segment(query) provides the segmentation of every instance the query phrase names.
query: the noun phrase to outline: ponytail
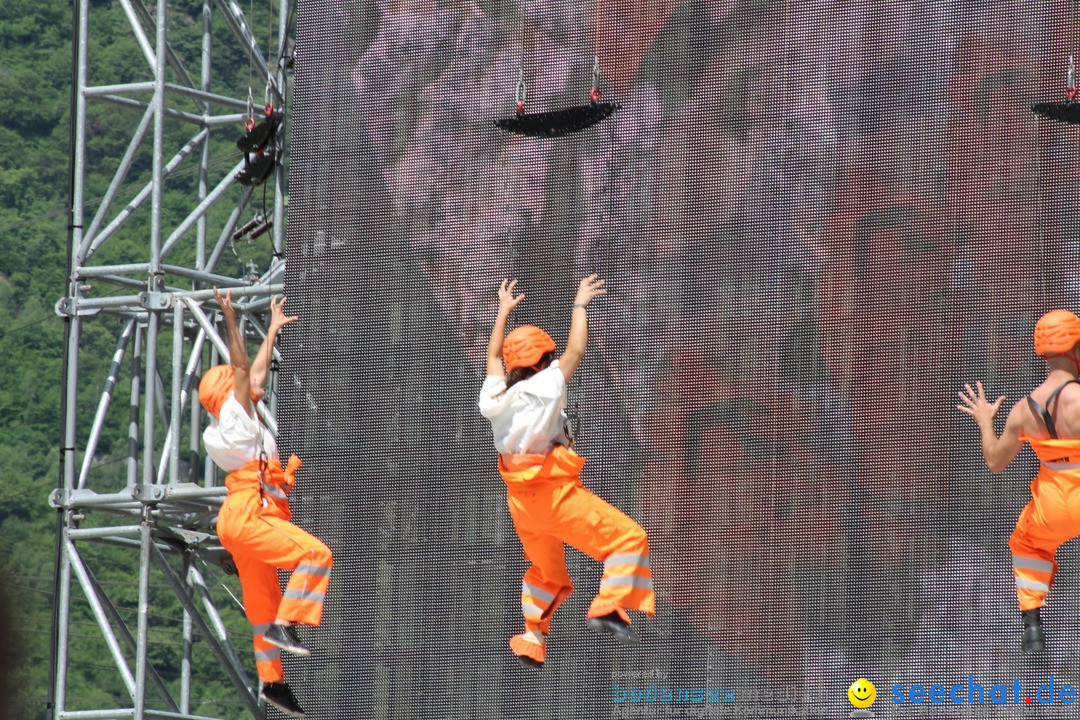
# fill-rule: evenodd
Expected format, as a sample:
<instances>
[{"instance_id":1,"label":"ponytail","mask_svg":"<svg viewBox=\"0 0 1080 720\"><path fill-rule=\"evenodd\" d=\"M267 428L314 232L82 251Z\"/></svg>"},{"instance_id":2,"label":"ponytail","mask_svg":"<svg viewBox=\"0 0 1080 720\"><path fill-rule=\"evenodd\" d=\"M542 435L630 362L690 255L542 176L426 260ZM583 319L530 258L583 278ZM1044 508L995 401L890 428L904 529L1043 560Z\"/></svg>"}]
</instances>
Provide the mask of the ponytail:
<instances>
[{"instance_id":1,"label":"ponytail","mask_svg":"<svg viewBox=\"0 0 1080 720\"><path fill-rule=\"evenodd\" d=\"M517 367L509 371L506 376L506 388L495 396L497 397L503 395L509 388L518 383L531 377L544 368L549 366L554 357L554 351L549 351L542 356L535 366L527 367Z\"/></svg>"}]
</instances>

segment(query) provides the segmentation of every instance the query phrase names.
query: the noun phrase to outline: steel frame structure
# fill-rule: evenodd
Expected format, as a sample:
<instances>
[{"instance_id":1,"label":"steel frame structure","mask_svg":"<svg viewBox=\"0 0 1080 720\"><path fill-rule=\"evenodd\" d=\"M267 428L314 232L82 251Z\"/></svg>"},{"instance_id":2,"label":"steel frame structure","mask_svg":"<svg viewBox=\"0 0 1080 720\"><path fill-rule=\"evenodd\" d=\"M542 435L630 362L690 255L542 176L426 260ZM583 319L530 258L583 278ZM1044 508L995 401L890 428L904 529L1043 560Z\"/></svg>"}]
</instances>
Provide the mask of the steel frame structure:
<instances>
[{"instance_id":1,"label":"steel frame structure","mask_svg":"<svg viewBox=\"0 0 1080 720\"><path fill-rule=\"evenodd\" d=\"M264 710L227 633L196 560L227 563L228 557L218 544L212 524L224 493L210 461L191 461L188 475L182 475L181 430L189 424L189 457L198 458L201 414L193 383L201 368L227 359L228 351L211 309L202 305L213 298L211 286L231 288L248 333L261 335L270 295L281 291L284 275L285 170L280 162L273 171L272 260L261 277L229 277L215 272L253 193L251 187L229 194L245 161L241 161L212 186L210 132L219 128L235 140L252 114L251 99L213 93L213 23L220 17L251 63L252 73L279 110L285 108L287 52L281 51L276 62L262 51L236 0L203 0L199 73L194 79L168 40L169 8L163 0L151 12L142 0L119 0L148 68L148 81L95 87L88 83L91 0L76 0L74 11L70 226L67 288L55 309L67 325L61 407L60 484L49 499L58 514L51 686L53 719L130 718L208 719L192 713L192 644L199 636L208 646L253 718L265 718ZM82 591L131 701L122 707L70 711L66 704L74 588ZM89 225L86 193L88 121L87 108L90 101L105 101L143 114ZM150 577L158 571L183 605L183 643L179 696L175 698L150 662ZM77 391L98 383L80 376L79 347L83 324L118 317L123 325L91 428L79 427L76 410ZM125 356L129 356L131 389L126 485L119 491L97 486L94 459L115 387L125 369ZM125 547L138 555L137 627L131 631L93 573L84 545L93 542ZM145 262L106 265L98 252L134 214L149 210L150 230ZM163 228L162 201L165 183L182 164L197 166L198 203L176 227ZM152 178L117 212L112 207L148 134L152 147ZM277 49L291 48L290 0L270 0L277 5ZM166 122L190 125L191 137L171 158L165 158ZM208 245L210 208L225 201L235 205L212 247ZM194 247L195 266L165 263L170 251ZM94 297L92 284L106 283L122 290L119 296ZM170 387L166 389L159 363L171 363ZM171 347L159 342L160 333L172 329ZM269 427L276 432L272 413L260 408ZM202 482L195 481L200 464L204 469Z\"/></svg>"}]
</instances>

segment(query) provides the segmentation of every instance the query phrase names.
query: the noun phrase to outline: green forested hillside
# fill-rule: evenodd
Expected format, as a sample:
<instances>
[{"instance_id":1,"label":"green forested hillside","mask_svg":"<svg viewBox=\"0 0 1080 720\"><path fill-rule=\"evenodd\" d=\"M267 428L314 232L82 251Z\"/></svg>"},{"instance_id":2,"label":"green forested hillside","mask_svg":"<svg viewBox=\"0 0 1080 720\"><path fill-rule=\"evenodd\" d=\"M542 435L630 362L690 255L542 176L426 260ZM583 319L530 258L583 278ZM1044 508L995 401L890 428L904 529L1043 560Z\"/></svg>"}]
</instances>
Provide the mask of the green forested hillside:
<instances>
[{"instance_id":1,"label":"green forested hillside","mask_svg":"<svg viewBox=\"0 0 1080 720\"><path fill-rule=\"evenodd\" d=\"M7 622L0 639L9 639L3 661L11 692L18 689L18 701L5 702L5 718L45 718L51 692L47 682L51 622L56 515L47 500L59 477L59 422L64 326L52 308L64 292L68 222L72 7L70 0L5 0L0 3L0 537ZM68 692L69 709L120 706L130 702L77 588ZM91 83L149 80L149 71L118 3L96 0L91 3ZM87 199L90 220L140 117L140 112L98 102L89 106ZM80 346L79 440L84 443L116 341L118 322L104 317L85 322ZM180 647L180 607L156 581L150 631L159 648L153 662L168 684L178 686ZM127 448L127 382L121 381L95 459L97 476L122 475ZM98 577L133 628L135 611L134 564L127 551L106 549L96 556ZM170 42L197 77L202 0L169 2ZM215 92L228 88L246 96L250 67L221 22L215 25ZM210 663L208 673L197 677L192 712L241 718L237 700ZM146 261L150 215L145 211L133 218L101 251L102 261ZM163 204L164 227L170 228L194 206L196 172L182 168L168 185ZM213 133L211 185L240 157L233 143L243 129L237 126ZM149 138L138 156L114 207L129 201L150 176ZM267 38L273 21L266 1L241 3L261 38ZM265 245L227 254L218 272L237 273L242 261L269 256ZM248 658L247 625L234 605L225 619L243 657ZM169 126L168 157L193 134L192 126ZM209 220L215 239L229 207L218 207ZM177 251L177 265L194 257L194 248ZM104 285L89 292L98 296L117 291ZM262 86L255 88L256 104L262 101ZM209 579L220 587L223 577Z\"/></svg>"}]
</instances>

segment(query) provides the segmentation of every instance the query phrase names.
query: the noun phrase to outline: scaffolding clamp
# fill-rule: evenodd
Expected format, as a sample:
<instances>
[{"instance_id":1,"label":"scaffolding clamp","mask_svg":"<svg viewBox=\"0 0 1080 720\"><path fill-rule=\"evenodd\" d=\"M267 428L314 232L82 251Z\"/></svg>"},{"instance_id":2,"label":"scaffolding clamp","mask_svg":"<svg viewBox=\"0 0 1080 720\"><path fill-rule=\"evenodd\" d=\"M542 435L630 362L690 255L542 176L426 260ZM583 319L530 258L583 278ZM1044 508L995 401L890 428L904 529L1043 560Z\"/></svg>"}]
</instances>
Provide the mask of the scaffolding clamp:
<instances>
[{"instance_id":1,"label":"scaffolding clamp","mask_svg":"<svg viewBox=\"0 0 1080 720\"><path fill-rule=\"evenodd\" d=\"M146 504L154 504L159 503L167 499L168 494L166 485L153 484L147 485L134 485L131 489L131 495L134 500Z\"/></svg>"},{"instance_id":2,"label":"scaffolding clamp","mask_svg":"<svg viewBox=\"0 0 1080 720\"><path fill-rule=\"evenodd\" d=\"M74 297L64 297L59 300L54 307L56 315L62 318L95 316L100 312L100 308L85 308L78 305Z\"/></svg>"},{"instance_id":3,"label":"scaffolding clamp","mask_svg":"<svg viewBox=\"0 0 1080 720\"><path fill-rule=\"evenodd\" d=\"M171 310L173 297L171 293L151 291L144 291L139 293L138 300L140 306L149 311Z\"/></svg>"}]
</instances>

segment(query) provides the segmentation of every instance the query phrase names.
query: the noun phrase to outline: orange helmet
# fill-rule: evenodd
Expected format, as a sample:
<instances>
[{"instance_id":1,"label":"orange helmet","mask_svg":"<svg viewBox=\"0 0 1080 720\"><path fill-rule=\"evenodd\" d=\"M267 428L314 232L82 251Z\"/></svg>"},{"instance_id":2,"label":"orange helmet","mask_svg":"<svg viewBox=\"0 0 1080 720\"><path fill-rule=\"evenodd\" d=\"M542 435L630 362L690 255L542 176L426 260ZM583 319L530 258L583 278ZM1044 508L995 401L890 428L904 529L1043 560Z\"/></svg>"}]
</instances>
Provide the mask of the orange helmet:
<instances>
[{"instance_id":1,"label":"orange helmet","mask_svg":"<svg viewBox=\"0 0 1080 720\"><path fill-rule=\"evenodd\" d=\"M1035 325L1034 334L1034 347L1036 354L1043 356L1053 353L1065 353L1071 350L1080 340L1080 317L1068 310L1053 310L1042 316Z\"/></svg>"},{"instance_id":2,"label":"orange helmet","mask_svg":"<svg viewBox=\"0 0 1080 720\"><path fill-rule=\"evenodd\" d=\"M536 326L526 325L517 328L506 336L503 347L503 357L507 371L522 367L532 367L538 364L545 354L554 351L556 346L552 338L544 331Z\"/></svg>"},{"instance_id":3,"label":"orange helmet","mask_svg":"<svg viewBox=\"0 0 1080 720\"><path fill-rule=\"evenodd\" d=\"M234 387L234 372L230 365L222 364L210 368L203 376L199 385L199 398L201 403L210 415L217 418L223 404Z\"/></svg>"}]
</instances>

